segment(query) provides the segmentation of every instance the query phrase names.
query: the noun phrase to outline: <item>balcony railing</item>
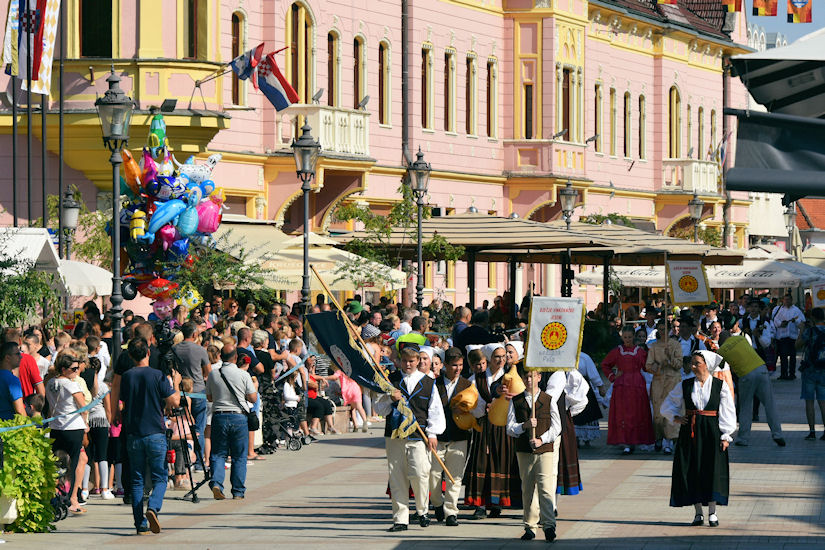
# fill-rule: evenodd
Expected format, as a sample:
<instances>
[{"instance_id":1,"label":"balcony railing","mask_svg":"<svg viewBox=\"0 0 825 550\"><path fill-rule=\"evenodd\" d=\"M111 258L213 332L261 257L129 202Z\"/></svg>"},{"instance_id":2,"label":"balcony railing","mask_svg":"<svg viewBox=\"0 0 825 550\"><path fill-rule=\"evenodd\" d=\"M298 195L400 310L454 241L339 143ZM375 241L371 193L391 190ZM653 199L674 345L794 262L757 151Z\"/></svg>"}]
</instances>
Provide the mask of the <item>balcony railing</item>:
<instances>
[{"instance_id":1,"label":"balcony railing","mask_svg":"<svg viewBox=\"0 0 825 550\"><path fill-rule=\"evenodd\" d=\"M585 171L585 145L546 139L521 139L519 140L504 140L505 169L510 173L531 174L547 174L577 176L583 175Z\"/></svg>"},{"instance_id":2,"label":"balcony railing","mask_svg":"<svg viewBox=\"0 0 825 550\"><path fill-rule=\"evenodd\" d=\"M280 139L280 147L289 147L296 131L295 116L304 116L311 127L313 136L319 140L322 152L336 153L344 155L369 157L369 112L365 111L318 105L294 104L278 114L276 125L276 134Z\"/></svg>"},{"instance_id":3,"label":"balcony railing","mask_svg":"<svg viewBox=\"0 0 825 550\"><path fill-rule=\"evenodd\" d=\"M717 162L691 159L664 159L663 164L663 190L680 191L691 193L719 193L718 170Z\"/></svg>"}]
</instances>

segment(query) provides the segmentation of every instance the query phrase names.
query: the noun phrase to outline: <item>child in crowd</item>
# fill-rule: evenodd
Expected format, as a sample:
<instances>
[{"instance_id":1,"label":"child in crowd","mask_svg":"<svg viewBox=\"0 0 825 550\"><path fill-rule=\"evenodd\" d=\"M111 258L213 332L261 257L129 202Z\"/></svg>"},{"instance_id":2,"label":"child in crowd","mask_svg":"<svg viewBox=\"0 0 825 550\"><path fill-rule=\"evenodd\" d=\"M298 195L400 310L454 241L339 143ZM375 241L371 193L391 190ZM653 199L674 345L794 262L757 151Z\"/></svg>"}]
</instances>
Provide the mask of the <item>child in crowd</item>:
<instances>
[{"instance_id":1,"label":"child in crowd","mask_svg":"<svg viewBox=\"0 0 825 550\"><path fill-rule=\"evenodd\" d=\"M108 444L111 413L109 390L108 385L104 382L96 380L102 367L100 359L94 355L89 358L90 367L95 373L94 399L102 398L102 400L89 411L89 431L88 435L89 443L86 449L89 462L84 469L83 484L83 496L89 494L89 482L93 469L97 474L97 487L92 494L100 494L104 500L113 500L114 496L110 489L109 481ZM95 338L90 336L86 341ZM96 345L99 349L99 340Z\"/></svg>"},{"instance_id":2,"label":"child in crowd","mask_svg":"<svg viewBox=\"0 0 825 550\"><path fill-rule=\"evenodd\" d=\"M101 366L100 370L97 374L98 383L102 383L108 370L108 365L107 358L101 354L101 339L98 337L93 335L86 338L86 345L89 358L97 358L100 362Z\"/></svg>"}]
</instances>

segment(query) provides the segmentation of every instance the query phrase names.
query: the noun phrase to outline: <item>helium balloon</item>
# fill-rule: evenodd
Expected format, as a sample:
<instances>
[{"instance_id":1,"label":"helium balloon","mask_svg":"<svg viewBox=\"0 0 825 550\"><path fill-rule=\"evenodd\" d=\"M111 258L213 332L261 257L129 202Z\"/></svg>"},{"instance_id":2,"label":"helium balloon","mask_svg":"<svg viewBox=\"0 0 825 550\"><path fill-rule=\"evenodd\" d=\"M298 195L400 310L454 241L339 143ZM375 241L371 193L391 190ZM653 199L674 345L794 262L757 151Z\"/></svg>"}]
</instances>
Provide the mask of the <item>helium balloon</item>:
<instances>
[{"instance_id":1,"label":"helium balloon","mask_svg":"<svg viewBox=\"0 0 825 550\"><path fill-rule=\"evenodd\" d=\"M175 167L172 161L172 156L167 146L162 147L162 160L158 167L158 171L159 175L164 176L173 176Z\"/></svg>"},{"instance_id":2,"label":"helium balloon","mask_svg":"<svg viewBox=\"0 0 825 550\"><path fill-rule=\"evenodd\" d=\"M186 258L188 256L189 242L189 238L183 238L185 239L180 239L173 242L169 249L170 254L174 257L178 259Z\"/></svg>"},{"instance_id":3,"label":"helium balloon","mask_svg":"<svg viewBox=\"0 0 825 550\"><path fill-rule=\"evenodd\" d=\"M157 166L155 161L147 148L143 148L143 169L141 177L141 181L145 187L152 181L157 179L158 173Z\"/></svg>"},{"instance_id":4,"label":"helium balloon","mask_svg":"<svg viewBox=\"0 0 825 550\"><path fill-rule=\"evenodd\" d=\"M181 175L186 175L190 181L199 184L208 179L210 176L214 168L222 157L221 154L214 154L209 156L206 164L194 164L194 158L190 157L185 164L179 165L178 170Z\"/></svg>"},{"instance_id":5,"label":"helium balloon","mask_svg":"<svg viewBox=\"0 0 825 550\"><path fill-rule=\"evenodd\" d=\"M125 300L130 300L134 299L137 295L137 288L135 284L132 280L125 280L122 282L121 291L122 295Z\"/></svg>"},{"instance_id":6,"label":"helium balloon","mask_svg":"<svg viewBox=\"0 0 825 550\"><path fill-rule=\"evenodd\" d=\"M142 295L154 299L166 299L171 297L178 288L179 285L168 280L167 279L158 277L150 281L139 286L139 290Z\"/></svg>"},{"instance_id":7,"label":"helium balloon","mask_svg":"<svg viewBox=\"0 0 825 550\"><path fill-rule=\"evenodd\" d=\"M198 228L198 224L199 220L197 208L201 199L201 191L199 187L195 187L189 191L188 202L186 210L180 214L176 226L182 236L187 237L195 233Z\"/></svg>"},{"instance_id":8,"label":"helium balloon","mask_svg":"<svg viewBox=\"0 0 825 550\"><path fill-rule=\"evenodd\" d=\"M176 304L175 300L170 298L164 298L154 302L152 305L153 311L158 318L162 320L171 319L173 310Z\"/></svg>"},{"instance_id":9,"label":"helium balloon","mask_svg":"<svg viewBox=\"0 0 825 550\"><path fill-rule=\"evenodd\" d=\"M194 309L197 305L201 303L203 299L199 292L190 284L188 284L181 288L177 295L177 299L179 303L185 306L190 310Z\"/></svg>"},{"instance_id":10,"label":"helium balloon","mask_svg":"<svg viewBox=\"0 0 825 550\"><path fill-rule=\"evenodd\" d=\"M162 148L168 147L168 139L166 133L166 124L162 114L156 114L153 118L150 125L150 130L147 141L147 145L153 157L157 157Z\"/></svg>"},{"instance_id":11,"label":"helium balloon","mask_svg":"<svg viewBox=\"0 0 825 550\"><path fill-rule=\"evenodd\" d=\"M181 214L186 208L186 203L178 199L174 199L160 204L156 204L156 209L150 220L149 225L147 229L147 233L155 233L163 226L171 222Z\"/></svg>"},{"instance_id":12,"label":"helium balloon","mask_svg":"<svg viewBox=\"0 0 825 550\"><path fill-rule=\"evenodd\" d=\"M224 200L223 190L219 188L212 193L208 201L203 202L197 206L197 210L199 218L198 232L208 234L214 233L220 225L222 217L222 207Z\"/></svg>"},{"instance_id":13,"label":"helium balloon","mask_svg":"<svg viewBox=\"0 0 825 550\"><path fill-rule=\"evenodd\" d=\"M145 236L147 224L146 219L146 214L143 210L137 209L132 214L130 222L130 235L133 240L138 241L140 237Z\"/></svg>"},{"instance_id":14,"label":"helium balloon","mask_svg":"<svg viewBox=\"0 0 825 550\"><path fill-rule=\"evenodd\" d=\"M131 153L128 149L123 149L121 153L124 169L126 183L131 191L136 195L139 195L141 188L141 170Z\"/></svg>"},{"instance_id":15,"label":"helium balloon","mask_svg":"<svg viewBox=\"0 0 825 550\"><path fill-rule=\"evenodd\" d=\"M164 226L157 231L157 237L160 241L162 245L164 251L168 250L172 243L179 239L180 235L178 231L175 226L170 223Z\"/></svg>"}]
</instances>

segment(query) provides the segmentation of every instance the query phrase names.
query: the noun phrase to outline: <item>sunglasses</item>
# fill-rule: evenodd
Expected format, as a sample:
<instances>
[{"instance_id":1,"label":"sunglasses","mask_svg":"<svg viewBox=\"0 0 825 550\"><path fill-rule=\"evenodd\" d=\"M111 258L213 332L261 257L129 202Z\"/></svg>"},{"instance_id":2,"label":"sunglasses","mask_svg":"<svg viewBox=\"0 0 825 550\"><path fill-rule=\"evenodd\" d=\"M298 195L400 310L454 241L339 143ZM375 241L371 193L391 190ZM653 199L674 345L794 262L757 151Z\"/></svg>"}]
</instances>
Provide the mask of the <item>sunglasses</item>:
<instances>
[{"instance_id":1,"label":"sunglasses","mask_svg":"<svg viewBox=\"0 0 825 550\"><path fill-rule=\"evenodd\" d=\"M209 308L211 308L211 305L210 304L206 304L202 307L204 307L204 309Z\"/></svg>"},{"instance_id":2,"label":"sunglasses","mask_svg":"<svg viewBox=\"0 0 825 550\"><path fill-rule=\"evenodd\" d=\"M80 370L80 367L78 366L74 366L76 367L71 367L69 370L76 372Z\"/></svg>"}]
</instances>

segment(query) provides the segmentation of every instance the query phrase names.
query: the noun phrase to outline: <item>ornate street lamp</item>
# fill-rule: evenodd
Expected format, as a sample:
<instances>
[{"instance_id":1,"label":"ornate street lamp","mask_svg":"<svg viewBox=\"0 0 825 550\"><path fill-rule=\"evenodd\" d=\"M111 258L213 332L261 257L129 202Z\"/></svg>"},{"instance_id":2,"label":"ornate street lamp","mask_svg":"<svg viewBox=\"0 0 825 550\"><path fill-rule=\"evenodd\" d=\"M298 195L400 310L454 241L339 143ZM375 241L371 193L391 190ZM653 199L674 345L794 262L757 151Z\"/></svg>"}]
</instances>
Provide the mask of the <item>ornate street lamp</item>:
<instances>
[{"instance_id":1,"label":"ornate street lamp","mask_svg":"<svg viewBox=\"0 0 825 550\"><path fill-rule=\"evenodd\" d=\"M303 193L304 205L303 236L303 269L301 297L301 311L305 316L310 300L309 249L309 235L310 231L309 224L309 195L311 188L311 182L315 175L317 159L320 149L320 143L311 136L311 128L306 121L302 128L302 134L297 140L293 140L292 147L296 165L296 172L302 184L301 188Z\"/></svg>"},{"instance_id":2,"label":"ornate street lamp","mask_svg":"<svg viewBox=\"0 0 825 550\"><path fill-rule=\"evenodd\" d=\"M422 220L423 214L424 198L427 193L430 174L432 169L429 163L424 160L424 155L420 148L417 154L417 159L408 166L408 181L417 203L417 273L416 296L417 310L423 311L423 296L424 280L423 265Z\"/></svg>"},{"instance_id":3,"label":"ornate street lamp","mask_svg":"<svg viewBox=\"0 0 825 550\"><path fill-rule=\"evenodd\" d=\"M783 214L786 227L788 231L789 245L790 252L794 255L794 259L796 259L795 249L793 245L794 235L794 230L796 227L796 212L794 202L788 205Z\"/></svg>"},{"instance_id":4,"label":"ornate street lamp","mask_svg":"<svg viewBox=\"0 0 825 550\"><path fill-rule=\"evenodd\" d=\"M700 219L701 220L705 203L699 198L697 194L694 194L692 199L688 203L689 214L694 224L694 242L699 242L699 237L698 232Z\"/></svg>"},{"instance_id":5,"label":"ornate street lamp","mask_svg":"<svg viewBox=\"0 0 825 550\"><path fill-rule=\"evenodd\" d=\"M564 188L559 191L559 199L563 216L566 223L566 228L570 230L571 221L578 197L578 192L573 188L569 178Z\"/></svg>"},{"instance_id":6,"label":"ornate street lamp","mask_svg":"<svg viewBox=\"0 0 825 550\"><path fill-rule=\"evenodd\" d=\"M107 79L109 87L102 97L98 98L95 103L102 129L103 143L111 153L110 160L112 167L112 203L113 209L111 226L112 230L113 264L112 293L110 297L113 327L111 358L111 364L116 366L121 349L121 336L122 302L120 266L120 178L121 151L129 140L129 130L134 103L119 87L120 77L116 74L112 64L111 73Z\"/></svg>"},{"instance_id":7,"label":"ornate street lamp","mask_svg":"<svg viewBox=\"0 0 825 550\"><path fill-rule=\"evenodd\" d=\"M60 213L60 226L64 232L65 248L65 258L70 260L70 246L72 241L72 237L77 227L81 205L75 198L70 189L65 189L62 202L62 207Z\"/></svg>"}]
</instances>

